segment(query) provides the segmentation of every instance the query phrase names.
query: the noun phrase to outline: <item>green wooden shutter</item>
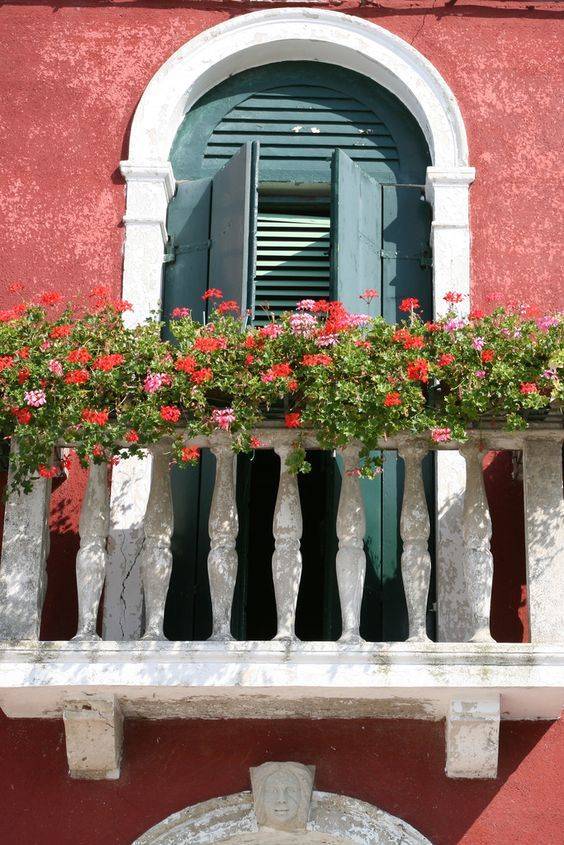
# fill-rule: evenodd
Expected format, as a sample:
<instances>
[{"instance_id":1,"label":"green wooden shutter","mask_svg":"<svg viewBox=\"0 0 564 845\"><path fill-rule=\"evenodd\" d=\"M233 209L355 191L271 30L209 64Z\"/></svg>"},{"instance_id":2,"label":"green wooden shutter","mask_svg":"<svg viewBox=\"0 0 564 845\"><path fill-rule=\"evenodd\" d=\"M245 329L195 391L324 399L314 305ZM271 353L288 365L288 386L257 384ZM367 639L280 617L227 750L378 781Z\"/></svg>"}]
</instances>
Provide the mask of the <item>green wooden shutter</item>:
<instances>
[{"instance_id":1,"label":"green wooden shutter","mask_svg":"<svg viewBox=\"0 0 564 845\"><path fill-rule=\"evenodd\" d=\"M256 228L259 142L245 143L225 166L213 178L210 235L211 244L209 268L209 287L220 288L226 300L235 300L240 303L242 312L246 310L249 299L249 287L254 275L256 249L255 242Z\"/></svg>"},{"instance_id":2,"label":"green wooden shutter","mask_svg":"<svg viewBox=\"0 0 564 845\"><path fill-rule=\"evenodd\" d=\"M167 220L167 228L169 235L169 242L165 256L164 288L163 293L163 319L168 320L174 307L190 307L195 319L200 319L204 308L201 297L207 287L211 198L212 179L207 179L179 182L175 195L169 204Z\"/></svg>"},{"instance_id":3,"label":"green wooden shutter","mask_svg":"<svg viewBox=\"0 0 564 845\"><path fill-rule=\"evenodd\" d=\"M381 185L353 162L347 154L339 149L334 152L332 167L332 252L331 256L333 291L336 298L340 300L351 313L359 313L362 303L358 296L367 288L374 288L381 294L381 259L380 255L382 235L381 228L382 215L381 211L382 193Z\"/></svg>"},{"instance_id":4,"label":"green wooden shutter","mask_svg":"<svg viewBox=\"0 0 564 845\"><path fill-rule=\"evenodd\" d=\"M236 299L246 309L249 280L254 275L254 242L258 153L258 144L247 144L213 178L179 183L175 197L170 203L167 223L170 239L165 261L163 312L167 319L175 307L190 307L195 319L203 319L205 307L201 297L208 287L220 287L226 299ZM172 540L173 568L167 602L167 636L172 639L202 639L209 635L211 620L207 574L207 558L209 551L208 523L215 475L215 460L208 450L203 450L199 466L181 469L174 467L171 474L174 514L174 530Z\"/></svg>"}]
</instances>

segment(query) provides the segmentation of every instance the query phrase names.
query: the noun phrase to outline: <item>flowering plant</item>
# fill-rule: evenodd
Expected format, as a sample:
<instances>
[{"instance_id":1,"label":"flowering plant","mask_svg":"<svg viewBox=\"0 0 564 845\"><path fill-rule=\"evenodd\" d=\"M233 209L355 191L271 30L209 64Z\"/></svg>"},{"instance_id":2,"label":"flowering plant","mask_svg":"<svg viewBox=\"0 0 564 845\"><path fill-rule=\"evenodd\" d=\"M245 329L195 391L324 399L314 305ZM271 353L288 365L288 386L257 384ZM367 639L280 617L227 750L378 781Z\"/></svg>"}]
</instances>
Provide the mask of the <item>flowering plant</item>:
<instances>
[{"instance_id":1,"label":"flowering plant","mask_svg":"<svg viewBox=\"0 0 564 845\"><path fill-rule=\"evenodd\" d=\"M120 317L127 304L99 296L88 313L63 312L57 319L49 320L47 309L56 304L56 294L44 294L39 303L0 311L0 432L18 443L11 460L14 485L28 489L34 475L55 476L61 469L52 463L53 445L71 444L83 464L122 459L165 437L171 438L174 457L180 465L198 461L199 451L189 441L218 430L231 433L235 451L247 451L258 445L251 432L285 401L285 426L296 431L296 449L288 460L293 471L308 470L299 431L314 429L322 448L333 449L357 439L363 446L361 471L369 476L379 463L372 455L382 437L398 432L427 433L434 441L464 440L466 429L493 415L508 430L527 426L527 412L540 412L563 399L564 323L562 316L535 317L497 307L489 316L476 311L464 318L455 312L461 295L448 293L449 313L432 323L418 317L419 302L412 296L399 306L405 317L397 326L363 314L349 314L340 302L303 300L294 312L259 327L246 326L238 315L237 303L223 301L221 292L212 288L205 297L215 303L210 321L204 326L193 320L187 308L174 309L168 329L173 339L163 340L161 322L155 318L129 329ZM362 297L368 304L376 293L368 289Z\"/></svg>"}]
</instances>

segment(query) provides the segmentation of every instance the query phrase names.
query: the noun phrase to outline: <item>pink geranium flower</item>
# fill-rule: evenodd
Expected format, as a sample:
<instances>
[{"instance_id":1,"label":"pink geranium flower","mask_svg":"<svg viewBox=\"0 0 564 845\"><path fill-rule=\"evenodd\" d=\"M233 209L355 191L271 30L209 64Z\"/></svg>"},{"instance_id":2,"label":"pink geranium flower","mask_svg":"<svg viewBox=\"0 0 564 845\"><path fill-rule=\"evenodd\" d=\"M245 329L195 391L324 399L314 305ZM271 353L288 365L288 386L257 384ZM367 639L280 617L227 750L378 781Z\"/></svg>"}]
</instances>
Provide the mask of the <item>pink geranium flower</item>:
<instances>
[{"instance_id":1,"label":"pink geranium flower","mask_svg":"<svg viewBox=\"0 0 564 845\"><path fill-rule=\"evenodd\" d=\"M170 375L162 373L148 373L144 381L144 385L143 385L145 392L151 394L157 392L161 387L172 384Z\"/></svg>"},{"instance_id":2,"label":"pink geranium flower","mask_svg":"<svg viewBox=\"0 0 564 845\"><path fill-rule=\"evenodd\" d=\"M229 431L232 424L236 421L236 416L232 408L226 408L224 409L214 409L211 415L211 419L214 425L222 430Z\"/></svg>"},{"instance_id":3,"label":"pink geranium flower","mask_svg":"<svg viewBox=\"0 0 564 845\"><path fill-rule=\"evenodd\" d=\"M436 428L431 430L431 436L434 442L440 443L447 442L451 440L452 432L450 428L446 427L442 428Z\"/></svg>"},{"instance_id":4,"label":"pink geranium flower","mask_svg":"<svg viewBox=\"0 0 564 845\"><path fill-rule=\"evenodd\" d=\"M44 391L40 389L28 391L24 395L24 400L28 406L38 408L46 404L46 395Z\"/></svg>"}]
</instances>

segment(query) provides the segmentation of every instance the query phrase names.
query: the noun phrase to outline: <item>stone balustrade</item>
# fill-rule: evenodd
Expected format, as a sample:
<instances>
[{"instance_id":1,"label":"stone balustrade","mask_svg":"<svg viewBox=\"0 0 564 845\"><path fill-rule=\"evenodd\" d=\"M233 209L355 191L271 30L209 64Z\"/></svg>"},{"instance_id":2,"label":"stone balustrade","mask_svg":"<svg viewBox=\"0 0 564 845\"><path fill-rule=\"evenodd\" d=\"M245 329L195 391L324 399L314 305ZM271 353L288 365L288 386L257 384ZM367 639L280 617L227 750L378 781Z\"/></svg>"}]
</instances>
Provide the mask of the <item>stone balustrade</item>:
<instances>
[{"instance_id":1,"label":"stone balustrade","mask_svg":"<svg viewBox=\"0 0 564 845\"><path fill-rule=\"evenodd\" d=\"M278 626L272 641L236 641L232 635L232 610L238 573L237 534L236 460L225 432L191 441L215 456L215 480L209 515L210 549L207 562L212 610L212 633L206 641L168 641L164 635L165 606L172 569L173 508L171 492L170 441L148 447L146 458L128 460L130 482L139 493L134 520L123 514L123 523L134 523L135 537L120 536L121 525L110 512L110 474L106 465L91 466L79 521L80 544L76 560L78 619L76 635L66 643L40 639L49 550L50 479L37 479L30 494L10 494L6 504L0 573L0 706L8 717L63 718L70 775L83 778L118 778L124 718L212 718L371 717L445 720L445 770L449 777L496 777L500 719L557 719L564 700L564 514L562 491L562 429L538 426L525 432L471 431L465 443L436 444L418 435L396 436L380 442L386 467L398 454L405 468L399 527L402 543L400 565L409 625L407 642L365 642L359 630L366 568L365 535L368 522L357 466L360 444L351 443L334 455L342 475L336 521L335 572L343 626L336 642L303 642L296 637L296 609L301 576L303 519L297 478L289 473L285 460L297 433L270 424L256 432L262 447L278 455L279 479L272 526L274 545L271 564ZM529 643L494 643L490 628L493 559L490 544L493 528L484 484L483 459L488 450L512 450L523 470ZM437 451L437 512L429 513L421 467L429 450ZM439 641L428 638L427 617L432 569L430 541L434 528ZM445 467L453 466L466 485L452 484L454 502L445 493ZM320 449L313 431L298 433L305 449ZM96 634L102 596L104 604L103 638ZM465 637L442 636L444 631L466 631ZM121 620L129 620L134 634L123 629Z\"/></svg>"},{"instance_id":2,"label":"stone balustrade","mask_svg":"<svg viewBox=\"0 0 564 845\"><path fill-rule=\"evenodd\" d=\"M465 550L460 564L466 587L467 627L470 642L491 642L490 621L493 561L490 545L492 527L483 478L482 460L487 449L523 450L529 606L532 642L559 642L564 640L563 602L552 602L551 595L563 588L564 554L561 456L562 430L544 428L517 433L490 431L472 432L460 449L466 464L466 485L460 529ZM29 496L11 495L7 504L0 578L0 642L38 639L45 579L48 482L40 478ZM457 443L436 444L421 436L405 435L383 440L381 448L397 450L405 465L405 479L400 525L402 543L401 570L409 621L409 642L428 642L426 623L431 567L429 544L431 521L423 486L421 462L429 450L458 449ZM208 566L213 622L212 640L228 642L231 637L231 614L238 564L236 547L238 520L235 490L235 460L227 433L219 433L191 441L191 445L210 449L216 460L216 475L209 521L210 548ZM261 448L274 450L279 458L280 476L272 529L275 545L271 563L277 613L277 640L295 641L295 615L302 567L301 554L302 518L297 479L287 471L286 460L296 432L269 426L259 429ZM142 639L163 640L163 618L172 565L171 542L173 519L170 485L170 446L164 441L148 450L152 457L151 485L144 521L144 541L138 558L144 603ZM342 619L341 643L355 643L361 640L359 629L366 561L363 541L366 521L359 479L354 471L358 461L359 444L350 444L341 451L342 481L336 524L338 543L336 571ZM108 565L106 546L109 524L109 492L107 467L92 465L80 517L80 546L76 563L79 618L75 640L97 640L96 621ZM309 449L319 448L313 432L301 432L302 443ZM23 538L29 525L42 536L40 541L34 536L26 543Z\"/></svg>"}]
</instances>

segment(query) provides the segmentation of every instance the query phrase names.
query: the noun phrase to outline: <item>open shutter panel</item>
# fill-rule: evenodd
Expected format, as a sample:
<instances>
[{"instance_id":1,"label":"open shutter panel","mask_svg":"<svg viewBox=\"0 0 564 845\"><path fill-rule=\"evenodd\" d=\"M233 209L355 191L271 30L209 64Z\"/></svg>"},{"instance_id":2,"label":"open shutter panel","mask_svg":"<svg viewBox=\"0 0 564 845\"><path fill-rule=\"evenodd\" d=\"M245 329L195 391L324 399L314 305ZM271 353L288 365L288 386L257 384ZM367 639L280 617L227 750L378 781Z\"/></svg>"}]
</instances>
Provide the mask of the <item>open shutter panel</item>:
<instances>
[{"instance_id":1,"label":"open shutter panel","mask_svg":"<svg viewBox=\"0 0 564 845\"><path fill-rule=\"evenodd\" d=\"M221 289L225 300L234 300L240 303L243 314L246 310L250 297L249 289L255 272L259 142L246 143L213 178L210 235L211 242L209 272L209 287Z\"/></svg>"},{"instance_id":2,"label":"open shutter panel","mask_svg":"<svg viewBox=\"0 0 564 845\"><path fill-rule=\"evenodd\" d=\"M163 317L166 321L175 307L189 307L195 319L201 319L203 310L202 295L207 288L208 268L210 212L211 204L211 179L178 182L176 194L169 204L167 222L169 237L165 259L163 302Z\"/></svg>"},{"instance_id":3,"label":"open shutter panel","mask_svg":"<svg viewBox=\"0 0 564 845\"><path fill-rule=\"evenodd\" d=\"M350 312L355 313L367 310L358 296L368 288L375 288L380 295L382 282L381 263L382 228L382 187L376 180L368 175L342 150L338 149L333 153L332 168L332 275L333 296L341 301Z\"/></svg>"}]
</instances>

